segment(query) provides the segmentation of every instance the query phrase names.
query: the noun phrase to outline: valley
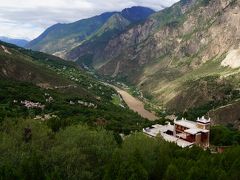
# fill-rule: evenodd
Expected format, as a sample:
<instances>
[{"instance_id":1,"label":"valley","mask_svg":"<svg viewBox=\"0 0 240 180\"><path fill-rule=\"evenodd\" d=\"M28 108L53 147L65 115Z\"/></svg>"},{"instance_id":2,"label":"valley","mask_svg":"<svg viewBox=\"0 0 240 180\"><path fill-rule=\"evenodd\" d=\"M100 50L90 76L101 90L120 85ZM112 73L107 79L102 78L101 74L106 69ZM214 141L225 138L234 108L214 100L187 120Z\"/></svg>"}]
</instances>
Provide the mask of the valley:
<instances>
[{"instance_id":1,"label":"valley","mask_svg":"<svg viewBox=\"0 0 240 180\"><path fill-rule=\"evenodd\" d=\"M0 180L18 179L25 180L48 180L52 179L61 180L172 180L227 180L238 180L240 176L240 15L240 0L216 0L142 1L127 1L127 5L137 5L119 10L126 1L104 1L62 0L57 3L43 0L34 2L24 1L8 11L9 16L1 17L8 8L1 8L0 23L4 29L6 25L17 21L18 25L7 29L17 36L21 34L28 35L29 29L39 36L30 41L0 37ZM11 21L5 17L13 18L13 12L20 16ZM142 4L152 5L145 8ZM104 8L110 11L103 12Z\"/></svg>"},{"instance_id":2,"label":"valley","mask_svg":"<svg viewBox=\"0 0 240 180\"><path fill-rule=\"evenodd\" d=\"M135 97L134 97L131 95L126 91L115 86L112 85L108 85L114 88L119 94L122 98L129 108L135 112L136 112L144 118L151 120L151 121L155 120L159 119L158 118L154 113L149 111L145 109L144 104L144 103Z\"/></svg>"},{"instance_id":3,"label":"valley","mask_svg":"<svg viewBox=\"0 0 240 180\"><path fill-rule=\"evenodd\" d=\"M197 118L197 116L207 115L211 110L230 104L239 97L235 95L240 88L239 83L238 53L239 45L239 3L235 0L182 0L170 7L158 12L153 12L148 9L137 7L131 8L116 14L101 15L96 18L105 17L104 22L101 22L92 34L87 36L82 40L71 43L65 47L55 50L53 45L47 43L48 39L54 38L54 41L61 41L66 38L53 36L62 28L64 31L64 36L68 38L73 38L64 30L71 26L77 26L80 22L75 22L69 25L61 25L61 28L57 28L58 25L51 27L35 40L29 43L27 47L47 52L44 48L50 49L54 55L59 50L62 58L73 61L82 66L86 66L93 69L99 75L103 77L111 77L116 80L139 88L152 104L162 107L167 114L176 114L180 116L187 115L188 118ZM141 21L132 21L130 16L137 11L144 12ZM239 112L237 116L230 117L229 123L239 128L237 121L240 117ZM96 17L83 20L92 24ZM129 11L129 16L124 15ZM229 87L232 91L227 91ZM81 32L85 32L84 28Z\"/></svg>"},{"instance_id":4,"label":"valley","mask_svg":"<svg viewBox=\"0 0 240 180\"><path fill-rule=\"evenodd\" d=\"M127 134L135 130L139 130L143 127L150 124L148 121L132 111L128 108L124 108L119 105L112 103L112 98L118 93L110 87L105 85L88 72L85 72L73 63L62 60L53 56L38 52L34 52L30 50L26 50L6 43L2 43L3 48L0 52L0 63L2 71L0 73L2 86L1 99L2 110L0 117L3 120L7 118L26 117L34 118L37 116L42 116L50 114L58 117L48 121L54 123L60 120L63 122L57 125L58 127L53 127L58 129L76 123L87 123L88 125L98 127L98 126L113 130L120 133L125 133ZM42 110L33 108L27 109L19 103L26 100L35 103L39 102L46 107ZM48 96L54 99L54 101L48 102L44 94L49 94ZM14 82L17 83L14 89ZM17 101L17 103L12 102Z\"/></svg>"}]
</instances>

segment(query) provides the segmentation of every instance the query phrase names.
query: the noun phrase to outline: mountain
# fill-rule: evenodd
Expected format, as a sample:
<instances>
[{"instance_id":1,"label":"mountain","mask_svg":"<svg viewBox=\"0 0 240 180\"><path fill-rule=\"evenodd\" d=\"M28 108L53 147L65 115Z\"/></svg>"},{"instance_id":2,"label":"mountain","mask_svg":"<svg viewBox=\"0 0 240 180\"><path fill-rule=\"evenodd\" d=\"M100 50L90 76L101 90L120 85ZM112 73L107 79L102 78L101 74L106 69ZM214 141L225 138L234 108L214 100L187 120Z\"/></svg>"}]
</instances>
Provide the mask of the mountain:
<instances>
[{"instance_id":1,"label":"mountain","mask_svg":"<svg viewBox=\"0 0 240 180\"><path fill-rule=\"evenodd\" d=\"M137 22L145 20L145 19L155 12L155 11L149 8L139 6L135 6L133 7L124 9L121 13L122 16L132 22Z\"/></svg>"},{"instance_id":2,"label":"mountain","mask_svg":"<svg viewBox=\"0 0 240 180\"><path fill-rule=\"evenodd\" d=\"M191 118L203 115L211 114L216 123L229 124L239 127L240 114L236 109L240 103L239 82L240 73L239 68L239 46L240 42L239 31L239 1L233 0L182 0L168 8L150 15L142 21L132 22L126 14L133 11L125 10L120 13L115 13L111 16L94 32L79 44L61 54L67 59L92 67L102 76L107 76L130 84L136 86L147 96L149 100L166 110L168 113L183 114L187 117ZM220 114L234 112L227 122Z\"/></svg>"},{"instance_id":3,"label":"mountain","mask_svg":"<svg viewBox=\"0 0 240 180\"><path fill-rule=\"evenodd\" d=\"M94 62L90 61L95 57L92 57L93 53L96 56L101 53L104 49L103 49L107 44L109 40L117 36L127 28L131 23L119 13L116 13L95 33L87 40L86 40L80 45L74 48L68 53L68 52L64 55L65 59L76 61L80 64L84 64L89 65L90 63L91 62L97 65L99 61ZM101 60L99 66L104 62L102 61Z\"/></svg>"},{"instance_id":4,"label":"mountain","mask_svg":"<svg viewBox=\"0 0 240 180\"><path fill-rule=\"evenodd\" d=\"M99 73L105 76L111 76L139 87L154 102L165 108L171 113L184 113L188 116L197 116L210 113L215 117L215 121L232 124L239 126L240 113L236 110L239 103L239 78L240 76L239 65L240 38L239 34L240 20L239 1L233 0L182 0L172 6L152 15L143 22L132 27L112 38L101 48L101 51L94 51L83 44L66 54L69 59L76 60L94 67ZM233 116L229 118L227 123L223 118L219 118L223 112L227 114L233 111L235 112Z\"/></svg>"},{"instance_id":5,"label":"mountain","mask_svg":"<svg viewBox=\"0 0 240 180\"><path fill-rule=\"evenodd\" d=\"M67 59L76 61L80 64L85 64L89 65L89 61L93 63L91 65L97 68L102 66L105 62L105 61L100 60L99 56L102 52L109 41L111 39L118 36L119 35L131 26L133 26L142 22L147 19L150 15L154 13L155 12L151 9L142 7L135 6L137 7L128 8L123 10L122 12L114 14L99 30L84 42L80 45L71 50L64 55L64 58Z\"/></svg>"},{"instance_id":6,"label":"mountain","mask_svg":"<svg viewBox=\"0 0 240 180\"><path fill-rule=\"evenodd\" d=\"M31 49L53 54L62 57L69 51L74 48L78 46L92 38L93 36L100 35L99 33L103 33L106 28L111 30L115 29L122 30L132 23L137 23L146 19L150 15L155 11L148 8L142 7L133 7L124 10L121 12L110 12L106 13L90 18L81 20L68 24L57 24L50 27L37 38L29 43L26 47Z\"/></svg>"},{"instance_id":7,"label":"mountain","mask_svg":"<svg viewBox=\"0 0 240 180\"><path fill-rule=\"evenodd\" d=\"M23 47L30 41L28 41L24 39L15 39L2 36L0 36L0 40L8 43L14 44L21 47Z\"/></svg>"},{"instance_id":8,"label":"mountain","mask_svg":"<svg viewBox=\"0 0 240 180\"><path fill-rule=\"evenodd\" d=\"M221 0L182 0L170 8L154 14L140 22L138 18L135 23L121 13L115 13L82 42L82 46L78 46L73 49L76 59L72 59L85 66L84 70L74 62L64 60L55 56L19 47L15 45L0 41L0 180L11 179L82 179L86 180L137 179L163 179L168 180L177 179L201 179L208 180L217 179L238 180L240 176L240 131L238 131L240 119L240 49L240 6L239 1ZM124 99L132 102L136 109L141 109L144 105L129 97L121 98L121 89L114 90L111 85L103 82L105 75L108 81L122 87L127 91L137 96L146 102L145 107L150 109L154 108L162 118L155 121L150 121L141 117L136 113L130 110L125 103ZM174 117L165 118L169 112L193 121L197 116L205 114L214 119L213 123L226 125L209 126L209 119L197 118L197 128L193 128L196 124L186 120L174 120L174 125L168 120ZM199 142L206 141L210 148L198 146ZM86 65L94 67L102 77L98 76ZM133 86L127 86L119 81L123 81ZM79 57L80 53L86 57ZM139 91L136 86L144 92Z\"/></svg>"},{"instance_id":9,"label":"mountain","mask_svg":"<svg viewBox=\"0 0 240 180\"><path fill-rule=\"evenodd\" d=\"M83 41L90 35L98 30L114 13L105 13L98 16L93 17L88 19L84 19L73 23L67 24L57 24L50 27L38 37L25 46L34 50L37 50L49 53L54 53L60 51L64 51L64 50L75 46Z\"/></svg>"}]
</instances>

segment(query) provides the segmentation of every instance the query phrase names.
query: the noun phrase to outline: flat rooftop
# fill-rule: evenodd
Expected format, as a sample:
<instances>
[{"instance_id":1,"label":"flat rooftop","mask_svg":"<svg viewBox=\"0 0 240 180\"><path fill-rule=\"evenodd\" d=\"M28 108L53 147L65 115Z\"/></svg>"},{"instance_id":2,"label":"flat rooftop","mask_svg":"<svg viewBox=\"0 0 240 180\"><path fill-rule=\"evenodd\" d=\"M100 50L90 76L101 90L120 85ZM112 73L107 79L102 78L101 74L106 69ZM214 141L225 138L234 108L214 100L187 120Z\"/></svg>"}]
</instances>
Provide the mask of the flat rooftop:
<instances>
[{"instance_id":1,"label":"flat rooftop","mask_svg":"<svg viewBox=\"0 0 240 180\"><path fill-rule=\"evenodd\" d=\"M187 147L191 147L194 143L189 142L179 138L169 135L165 133L161 133L161 134L165 141L166 140L168 142L176 143L177 145L183 148Z\"/></svg>"},{"instance_id":2,"label":"flat rooftop","mask_svg":"<svg viewBox=\"0 0 240 180\"><path fill-rule=\"evenodd\" d=\"M207 133L210 131L208 130L197 128L191 128L186 130L183 132L187 132L186 133L194 135L200 133L200 132Z\"/></svg>"},{"instance_id":3,"label":"flat rooftop","mask_svg":"<svg viewBox=\"0 0 240 180\"><path fill-rule=\"evenodd\" d=\"M173 133L174 129L174 126L169 124L164 126L163 125L155 124L157 125L153 125L152 128L147 128L143 129L143 132L153 137L156 137L158 134L167 132L168 131L172 131Z\"/></svg>"},{"instance_id":4,"label":"flat rooftop","mask_svg":"<svg viewBox=\"0 0 240 180\"><path fill-rule=\"evenodd\" d=\"M189 142L184 140L177 137L175 137L171 135L166 134L167 131L172 131L173 133L174 129L174 126L170 124L164 126L162 125L156 124L158 125L153 125L152 128L147 128L143 129L143 132L148 135L152 137L156 137L159 133L162 136L165 141L175 143L179 146L183 148L192 146L195 143L191 143Z\"/></svg>"},{"instance_id":5,"label":"flat rooftop","mask_svg":"<svg viewBox=\"0 0 240 180\"><path fill-rule=\"evenodd\" d=\"M178 125L188 128L188 129L183 132L185 132L189 134L195 135L196 134L201 132L205 133L209 132L209 130L203 129L198 128L197 126L197 122L190 121L185 119L181 119L183 120L178 120L174 122L177 126Z\"/></svg>"},{"instance_id":6,"label":"flat rooftop","mask_svg":"<svg viewBox=\"0 0 240 180\"><path fill-rule=\"evenodd\" d=\"M178 120L174 122L177 126L178 125L189 128L190 129L191 128L195 128L197 125L197 123L195 122L183 119L182 120Z\"/></svg>"}]
</instances>

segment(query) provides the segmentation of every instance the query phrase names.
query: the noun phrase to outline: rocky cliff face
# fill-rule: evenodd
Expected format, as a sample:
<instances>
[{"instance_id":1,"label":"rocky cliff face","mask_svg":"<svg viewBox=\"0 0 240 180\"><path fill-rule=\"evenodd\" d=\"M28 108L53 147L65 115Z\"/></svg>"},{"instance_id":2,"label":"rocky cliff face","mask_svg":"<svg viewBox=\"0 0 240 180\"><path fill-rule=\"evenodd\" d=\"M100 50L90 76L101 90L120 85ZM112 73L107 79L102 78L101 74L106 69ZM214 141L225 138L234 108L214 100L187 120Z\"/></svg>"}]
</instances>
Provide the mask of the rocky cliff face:
<instances>
[{"instance_id":1,"label":"rocky cliff face","mask_svg":"<svg viewBox=\"0 0 240 180\"><path fill-rule=\"evenodd\" d=\"M239 102L234 102L233 104L225 105L227 106L220 107L209 112L209 116L211 117L213 121L211 122L215 125L217 124L228 125L234 125L234 127L240 130L240 118L239 114L240 104Z\"/></svg>"},{"instance_id":2,"label":"rocky cliff face","mask_svg":"<svg viewBox=\"0 0 240 180\"><path fill-rule=\"evenodd\" d=\"M168 66L169 67L173 68L182 64L188 69L198 68L200 64L212 59L213 57L220 56L232 49L239 48L239 26L240 20L239 7L237 1L223 0L216 1L212 0L207 5L203 5L201 1L193 2L191 6L189 5L186 6L179 3L172 7L150 18L147 22L142 25L137 26L129 30L118 37L110 41L106 47L102 58L114 61L121 61L122 64L129 63L134 60L136 65L137 66L149 65L150 62L161 59L163 60L170 59ZM104 74L108 75L112 73L112 68L108 68L109 65L114 63L111 62L101 69ZM161 21L172 11L176 15L172 17L163 24ZM129 71L126 67L123 71Z\"/></svg>"}]
</instances>

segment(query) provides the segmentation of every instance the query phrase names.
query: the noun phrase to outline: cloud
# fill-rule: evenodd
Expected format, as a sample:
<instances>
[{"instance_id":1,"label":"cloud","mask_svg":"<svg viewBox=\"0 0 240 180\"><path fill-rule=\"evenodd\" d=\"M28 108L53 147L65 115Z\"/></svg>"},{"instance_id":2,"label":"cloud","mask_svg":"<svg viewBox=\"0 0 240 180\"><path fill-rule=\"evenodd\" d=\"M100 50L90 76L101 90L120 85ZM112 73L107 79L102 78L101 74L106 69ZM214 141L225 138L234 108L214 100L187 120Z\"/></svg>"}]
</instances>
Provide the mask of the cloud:
<instances>
[{"instance_id":1,"label":"cloud","mask_svg":"<svg viewBox=\"0 0 240 180\"><path fill-rule=\"evenodd\" d=\"M63 23L72 22L81 19L90 17L104 12L115 11L119 11L127 7L136 6L136 5L149 7L154 9L159 10L165 7L169 6L178 1L179 0L107 0L103 1L93 0L0 0L0 36L6 36L16 38L22 38L33 39L41 33L48 27L54 24L59 23Z\"/></svg>"}]
</instances>

